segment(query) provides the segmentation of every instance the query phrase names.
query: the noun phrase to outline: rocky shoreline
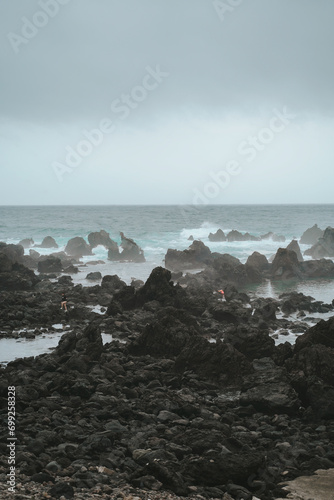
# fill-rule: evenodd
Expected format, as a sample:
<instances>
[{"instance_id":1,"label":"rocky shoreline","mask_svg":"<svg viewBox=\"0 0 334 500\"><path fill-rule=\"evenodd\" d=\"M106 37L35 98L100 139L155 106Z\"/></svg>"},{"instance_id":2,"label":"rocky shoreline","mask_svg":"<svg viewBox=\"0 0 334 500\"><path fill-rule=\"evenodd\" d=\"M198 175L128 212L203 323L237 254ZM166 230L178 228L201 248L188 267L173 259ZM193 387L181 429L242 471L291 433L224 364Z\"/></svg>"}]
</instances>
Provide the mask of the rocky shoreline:
<instances>
[{"instance_id":1,"label":"rocky shoreline","mask_svg":"<svg viewBox=\"0 0 334 500\"><path fill-rule=\"evenodd\" d=\"M3 421L7 418L7 387L16 387L16 498L82 498L171 499L184 497L195 499L271 500L285 496L284 482L334 466L334 317L310 327L305 319L315 313L331 313L333 307L296 292L281 295L278 300L251 296L237 289L246 281L268 276L282 276L304 269L292 249L279 253L271 265L256 255L245 266L231 256L211 256L204 271L195 275L173 272L161 267L154 269L146 282L134 281L129 287L116 276L104 276L100 283L88 288L73 284L71 277L48 274L37 275L15 259L15 249L10 245L10 252L0 252L1 303L0 316L2 337L16 337L20 328L38 336L57 322L69 326L52 353L15 360L0 368L0 392ZM8 463L7 426L2 428L0 473L2 498L12 498L7 486ZM287 342L276 345L272 333L294 329L299 333L294 346ZM60 311L60 294L65 290L68 297L69 312ZM221 300L215 290L223 280L226 300ZM101 333L111 333L114 340L103 346ZM330 261L321 259L316 269L331 269Z\"/></svg>"}]
</instances>

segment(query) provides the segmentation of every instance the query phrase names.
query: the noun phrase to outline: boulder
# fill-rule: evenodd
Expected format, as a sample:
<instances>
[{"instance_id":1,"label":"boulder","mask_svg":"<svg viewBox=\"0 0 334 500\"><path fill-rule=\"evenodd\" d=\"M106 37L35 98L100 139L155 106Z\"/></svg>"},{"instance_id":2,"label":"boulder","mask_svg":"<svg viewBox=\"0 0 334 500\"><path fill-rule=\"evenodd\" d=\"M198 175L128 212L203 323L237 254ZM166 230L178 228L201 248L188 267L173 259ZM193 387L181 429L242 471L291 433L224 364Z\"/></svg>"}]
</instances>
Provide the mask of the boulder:
<instances>
[{"instance_id":1,"label":"boulder","mask_svg":"<svg viewBox=\"0 0 334 500\"><path fill-rule=\"evenodd\" d=\"M74 237L69 240L66 246L65 250L66 254L78 258L89 255L92 255L92 250L91 248L82 237Z\"/></svg>"},{"instance_id":2,"label":"boulder","mask_svg":"<svg viewBox=\"0 0 334 500\"><path fill-rule=\"evenodd\" d=\"M40 253L35 250L31 249L29 251L29 255L32 259L37 261L40 257Z\"/></svg>"},{"instance_id":3,"label":"boulder","mask_svg":"<svg viewBox=\"0 0 334 500\"><path fill-rule=\"evenodd\" d=\"M46 236L40 245L35 245L35 247L44 248L58 248L58 245L52 236Z\"/></svg>"},{"instance_id":4,"label":"boulder","mask_svg":"<svg viewBox=\"0 0 334 500\"><path fill-rule=\"evenodd\" d=\"M306 250L304 254L312 256L313 259L317 259L325 257L334 257L334 228L330 227L327 227L323 235L310 249Z\"/></svg>"},{"instance_id":5,"label":"boulder","mask_svg":"<svg viewBox=\"0 0 334 500\"><path fill-rule=\"evenodd\" d=\"M118 246L116 242L113 241L110 237L109 233L103 230L102 230L98 232L93 232L88 235L88 240L91 247L92 248L94 248L100 245L101 245L108 249L112 249L116 251L118 250Z\"/></svg>"},{"instance_id":6,"label":"boulder","mask_svg":"<svg viewBox=\"0 0 334 500\"><path fill-rule=\"evenodd\" d=\"M13 264L9 258L0 252L0 267L3 271L0 275L0 290L5 291L16 291L20 290L24 291L33 289L35 285L39 282L39 278L38 278L33 271L27 268L23 265L18 263ZM6 269L10 269L9 271L4 270Z\"/></svg>"},{"instance_id":7,"label":"boulder","mask_svg":"<svg viewBox=\"0 0 334 500\"><path fill-rule=\"evenodd\" d=\"M297 337L295 347L295 352L298 353L303 348L312 346L315 344L321 344L327 347L334 349L334 316L327 321L322 320L314 326L307 330L304 334Z\"/></svg>"},{"instance_id":8,"label":"boulder","mask_svg":"<svg viewBox=\"0 0 334 500\"><path fill-rule=\"evenodd\" d=\"M254 282L261 282L262 278L259 272L255 268L244 265L240 262L240 260L228 254L213 254L214 257L210 267L213 271L216 280L221 284L217 285L224 288L226 282L237 286L244 285Z\"/></svg>"},{"instance_id":9,"label":"boulder","mask_svg":"<svg viewBox=\"0 0 334 500\"><path fill-rule=\"evenodd\" d=\"M125 287L126 287L126 283L120 279L117 275L105 275L102 279L101 286L104 290L105 289L111 293L113 293Z\"/></svg>"},{"instance_id":10,"label":"boulder","mask_svg":"<svg viewBox=\"0 0 334 500\"><path fill-rule=\"evenodd\" d=\"M0 253L7 255L7 256L13 264L16 263L21 263L24 255L24 250L23 246L20 245L8 244L1 242L0 243Z\"/></svg>"},{"instance_id":11,"label":"boulder","mask_svg":"<svg viewBox=\"0 0 334 500\"><path fill-rule=\"evenodd\" d=\"M204 267L206 265L210 262L212 254L210 249L201 241L195 240L189 247L188 249L181 251L172 249L168 249L165 258L165 264L166 268L175 271L179 271L184 269L188 269Z\"/></svg>"},{"instance_id":12,"label":"boulder","mask_svg":"<svg viewBox=\"0 0 334 500\"><path fill-rule=\"evenodd\" d=\"M0 274L9 272L12 270L13 264L11 260L6 254L2 253L0 253Z\"/></svg>"},{"instance_id":13,"label":"boulder","mask_svg":"<svg viewBox=\"0 0 334 500\"><path fill-rule=\"evenodd\" d=\"M121 240L121 246L123 250L122 249L121 256L121 260L123 260L135 262L145 262L144 252L143 251L132 239L125 237L123 232L120 232Z\"/></svg>"},{"instance_id":14,"label":"boulder","mask_svg":"<svg viewBox=\"0 0 334 500\"><path fill-rule=\"evenodd\" d=\"M171 272L165 268L159 267L153 269L145 284L136 292L136 304L140 306L147 302L154 300L158 301L163 305L173 305L177 292L171 279Z\"/></svg>"},{"instance_id":15,"label":"boulder","mask_svg":"<svg viewBox=\"0 0 334 500\"><path fill-rule=\"evenodd\" d=\"M232 345L236 349L247 357L247 359L252 360L273 355L275 348L275 341L265 331L253 328L249 328L249 326L239 325L236 328L228 330L224 335L224 341Z\"/></svg>"},{"instance_id":16,"label":"boulder","mask_svg":"<svg viewBox=\"0 0 334 500\"><path fill-rule=\"evenodd\" d=\"M98 281L102 279L102 275L101 272L90 272L92 273L88 273L86 277L87 280L96 281Z\"/></svg>"},{"instance_id":17,"label":"boulder","mask_svg":"<svg viewBox=\"0 0 334 500\"><path fill-rule=\"evenodd\" d=\"M52 256L47 256L38 262L38 270L39 272L44 274L53 273L58 273L62 271L62 264L60 259Z\"/></svg>"},{"instance_id":18,"label":"boulder","mask_svg":"<svg viewBox=\"0 0 334 500\"><path fill-rule=\"evenodd\" d=\"M266 256L263 255L256 251L255 250L248 258L246 262L246 265L254 268L261 272L268 269L269 265L269 263L266 257Z\"/></svg>"},{"instance_id":19,"label":"boulder","mask_svg":"<svg viewBox=\"0 0 334 500\"><path fill-rule=\"evenodd\" d=\"M55 351L55 356L61 356L65 354L70 354L74 351L76 351L87 356L91 360L98 360L100 357L103 349L103 345L100 328L93 322L88 325L82 333L78 334L74 332L70 332L62 336Z\"/></svg>"},{"instance_id":20,"label":"boulder","mask_svg":"<svg viewBox=\"0 0 334 500\"><path fill-rule=\"evenodd\" d=\"M244 375L252 371L251 365L244 355L239 352L231 345L227 343L218 342L217 344L211 343L201 337L193 336L186 344L181 351L175 362L175 369L182 373L190 369L202 378L213 380L225 387L238 387L242 381Z\"/></svg>"},{"instance_id":21,"label":"boulder","mask_svg":"<svg viewBox=\"0 0 334 500\"><path fill-rule=\"evenodd\" d=\"M215 232L217 233L210 233L208 237L209 241L214 242L219 242L226 241L226 237L224 233L221 229L219 229Z\"/></svg>"},{"instance_id":22,"label":"boulder","mask_svg":"<svg viewBox=\"0 0 334 500\"><path fill-rule=\"evenodd\" d=\"M18 244L22 246L23 246L24 250L25 249L32 247L34 244L34 240L30 238L26 238L26 239L21 240Z\"/></svg>"},{"instance_id":23,"label":"boulder","mask_svg":"<svg viewBox=\"0 0 334 500\"><path fill-rule=\"evenodd\" d=\"M305 278L334 278L334 263L332 260L323 258L318 260L309 260L302 262L299 266L302 273Z\"/></svg>"},{"instance_id":24,"label":"boulder","mask_svg":"<svg viewBox=\"0 0 334 500\"><path fill-rule=\"evenodd\" d=\"M273 360L269 358L263 358L259 359L255 359L252 364L253 370L244 380L243 390L240 399L241 405L252 405L257 411L272 414L282 413L289 414L295 414L301 405L301 403L296 392L290 385L287 372L285 368L279 367L275 364Z\"/></svg>"},{"instance_id":25,"label":"boulder","mask_svg":"<svg viewBox=\"0 0 334 500\"><path fill-rule=\"evenodd\" d=\"M161 313L158 320L147 325L139 336L128 347L129 353L137 356L139 355L148 354L151 356L161 358L168 358L176 356L183 350L192 337L200 338L196 329L192 324L191 318L187 313L172 308L168 308Z\"/></svg>"},{"instance_id":26,"label":"boulder","mask_svg":"<svg viewBox=\"0 0 334 500\"><path fill-rule=\"evenodd\" d=\"M300 239L300 244L304 244L313 245L323 236L324 232L324 230L320 229L316 223L315 225L310 228L307 229L303 234Z\"/></svg>"},{"instance_id":27,"label":"boulder","mask_svg":"<svg viewBox=\"0 0 334 500\"><path fill-rule=\"evenodd\" d=\"M302 278L302 273L300 269L298 260L297 255L294 251L286 250L288 249L279 248L276 254L270 269L270 274L272 279L281 279L281 280L297 278Z\"/></svg>"},{"instance_id":28,"label":"boulder","mask_svg":"<svg viewBox=\"0 0 334 500\"><path fill-rule=\"evenodd\" d=\"M298 261L301 262L305 261L304 260L298 243L297 240L292 240L286 248L286 249L290 251L294 251L296 253Z\"/></svg>"}]
</instances>

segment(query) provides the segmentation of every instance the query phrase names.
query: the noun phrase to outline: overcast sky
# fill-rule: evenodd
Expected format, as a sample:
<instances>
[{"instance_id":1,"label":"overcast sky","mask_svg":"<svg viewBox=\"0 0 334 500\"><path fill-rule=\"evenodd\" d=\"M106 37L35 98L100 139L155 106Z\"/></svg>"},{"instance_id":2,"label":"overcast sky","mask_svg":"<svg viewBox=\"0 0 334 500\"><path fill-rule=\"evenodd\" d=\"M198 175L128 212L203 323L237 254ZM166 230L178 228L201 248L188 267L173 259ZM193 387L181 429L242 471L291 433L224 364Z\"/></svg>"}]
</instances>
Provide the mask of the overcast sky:
<instances>
[{"instance_id":1,"label":"overcast sky","mask_svg":"<svg viewBox=\"0 0 334 500\"><path fill-rule=\"evenodd\" d=\"M0 204L124 204L259 203L333 203L334 127L334 29L334 2L329 0L12 0L0 4L1 107L0 128Z\"/></svg>"}]
</instances>

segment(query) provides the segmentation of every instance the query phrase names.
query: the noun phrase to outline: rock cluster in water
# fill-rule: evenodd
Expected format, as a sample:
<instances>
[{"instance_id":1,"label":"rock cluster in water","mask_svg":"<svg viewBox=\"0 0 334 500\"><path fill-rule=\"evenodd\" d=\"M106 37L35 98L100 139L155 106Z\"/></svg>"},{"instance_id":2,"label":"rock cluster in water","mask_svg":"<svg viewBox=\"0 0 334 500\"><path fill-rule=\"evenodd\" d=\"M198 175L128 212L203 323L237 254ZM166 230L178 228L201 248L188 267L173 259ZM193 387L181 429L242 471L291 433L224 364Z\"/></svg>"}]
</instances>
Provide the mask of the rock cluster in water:
<instances>
[{"instance_id":1,"label":"rock cluster in water","mask_svg":"<svg viewBox=\"0 0 334 500\"><path fill-rule=\"evenodd\" d=\"M238 286L261 282L265 279L278 280L320 278L334 278L334 263L331 259L304 260L297 241L293 240L286 248L279 248L271 263L264 256L257 252L253 253L243 265L239 259L227 254L212 252L203 242L194 240L188 249L181 251L168 248L165 258L165 266L172 271L183 271L204 268L198 275L202 280L208 282L214 286L222 287L224 283L232 283Z\"/></svg>"},{"instance_id":2,"label":"rock cluster in water","mask_svg":"<svg viewBox=\"0 0 334 500\"><path fill-rule=\"evenodd\" d=\"M310 327L302 319L308 314L333 311L333 304L324 304L300 293L283 294L278 300L250 296L239 291L236 285L264 278L310 272L291 250L281 249L271 265L262 254L253 254L245 265L231 256L211 254L200 242L194 242L191 251L183 253L181 258L206 264L205 270L195 275L174 274L161 267L154 269L146 283L136 282L128 286L116 276L104 276L100 284L87 288L73 284L70 276L61 276L51 282L48 275L37 276L19 262L23 255L19 247L4 245L0 246L1 328L3 336L11 336L14 329L35 327L36 333L60 321L70 326L52 354L15 360L0 369L0 396L5 407L8 386L16 386L16 456L19 480L23 491L31 491L32 484L42 484L42 491L53 498L70 497L79 492L99 492L107 498L117 498L125 484L132 491L160 492L165 499L168 491L179 497L230 499L252 499L271 500L284 495L280 482L334 466L334 317ZM298 336L295 346L287 343L276 346L269 333L283 328L305 333ZM326 267L332 273L328 261L310 262L313 274ZM68 297L68 313L60 310L60 295L65 290ZM6 484L7 462L3 459L0 470L2 485ZM226 300L222 301L214 291L223 281ZM103 345L101 333L112 334L114 341ZM1 453L6 457L6 441L1 441ZM100 306L101 315L88 306ZM298 315L300 319L292 321L290 314Z\"/></svg>"}]
</instances>

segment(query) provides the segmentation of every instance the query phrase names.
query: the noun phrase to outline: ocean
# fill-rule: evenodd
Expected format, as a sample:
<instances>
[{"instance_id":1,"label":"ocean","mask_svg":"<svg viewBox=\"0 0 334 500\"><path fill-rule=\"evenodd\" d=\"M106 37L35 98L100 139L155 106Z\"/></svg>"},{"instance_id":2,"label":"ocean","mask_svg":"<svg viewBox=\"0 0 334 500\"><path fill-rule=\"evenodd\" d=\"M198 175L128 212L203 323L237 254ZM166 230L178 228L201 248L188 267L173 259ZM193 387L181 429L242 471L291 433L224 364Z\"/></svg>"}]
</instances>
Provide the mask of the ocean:
<instances>
[{"instance_id":1,"label":"ocean","mask_svg":"<svg viewBox=\"0 0 334 500\"><path fill-rule=\"evenodd\" d=\"M0 206L0 240L9 243L17 243L24 238L32 238L37 245L48 235L53 237L59 245L58 251L64 250L68 240L76 235L87 239L89 233L103 229L110 233L111 238L120 243L120 231L124 232L125 236L134 239L144 251L146 262L141 264L135 263L119 263L107 261L107 250L103 247L94 248L94 255L82 259L86 265L78 275L73 276L73 280L86 286L92 285L85 279L88 272L99 271L103 274L116 274L129 284L132 278L146 280L153 268L164 264L164 257L168 248L183 250L191 244L188 238L200 239L213 251L232 254L244 263L252 252L257 251L270 258L281 247L287 246L291 239L299 239L304 231L316 223L323 229L334 224L334 204L328 205L225 205L131 206ZM304 283L264 284L258 288L258 292L265 296L275 296L287 290L294 289L312 295L318 300L330 301L334 298L333 287L333 280L312 280ZM250 242L210 242L208 236L210 232L214 233L220 228L226 233L233 229L259 236L271 231L286 238L286 243L280 243L269 240ZM89 262L103 259L106 264L90 265ZM37 249L40 253L45 254L55 251L47 249ZM302 252L308 247L301 244Z\"/></svg>"},{"instance_id":2,"label":"ocean","mask_svg":"<svg viewBox=\"0 0 334 500\"><path fill-rule=\"evenodd\" d=\"M107 261L107 251L103 246L93 249L94 255L81 259L86 267L80 267L80 272L72 277L74 282L87 286L96 285L85 278L90 271L100 271L102 275L115 274L129 284L132 278L146 280L154 267L164 265L164 258L168 248L183 250L191 244L188 238L192 235L196 239L200 239L213 251L230 254L240 259L243 264L255 250L271 258L280 246L285 247L294 238L299 239L305 230L316 223L323 229L334 224L334 205L267 205L149 206L111 206L0 206L0 240L9 243L17 243L24 238L32 238L36 244L40 244L45 236L52 236L59 245L59 250L36 248L40 253L45 254L63 250L71 237L80 236L86 239L89 233L103 229L110 233L111 238L120 243L120 230L129 238L134 239L144 251L146 263L121 263ZM268 281L245 290L248 293L265 297L278 297L281 293L295 290L328 303L334 299L334 279L329 279L282 282L275 283ZM38 354L57 344L60 334L52 333L33 340L19 339L0 339L0 363L4 363L23 355ZM283 243L266 240L253 242L213 243L209 241L208 236L210 232L214 233L220 228L226 233L233 229L258 236L271 232L285 236L287 242ZM279 338L276 343L288 341L294 343L296 335ZM103 260L105 264L89 264L97 260ZM302 252L306 249L307 245L301 245ZM329 315L318 315L326 320Z\"/></svg>"}]
</instances>

